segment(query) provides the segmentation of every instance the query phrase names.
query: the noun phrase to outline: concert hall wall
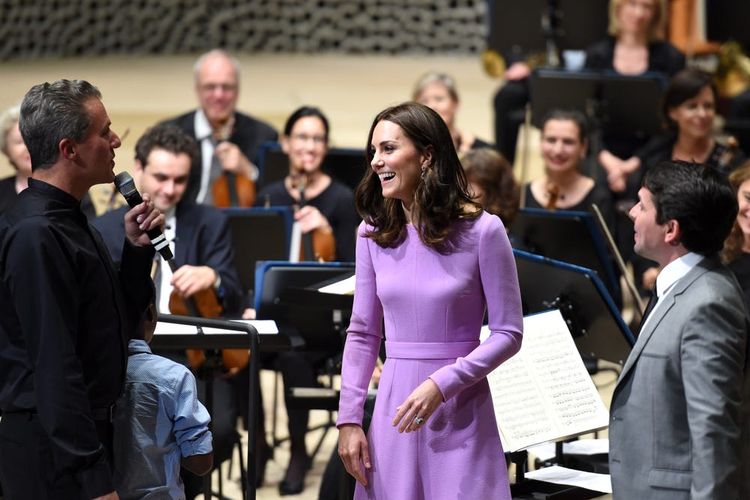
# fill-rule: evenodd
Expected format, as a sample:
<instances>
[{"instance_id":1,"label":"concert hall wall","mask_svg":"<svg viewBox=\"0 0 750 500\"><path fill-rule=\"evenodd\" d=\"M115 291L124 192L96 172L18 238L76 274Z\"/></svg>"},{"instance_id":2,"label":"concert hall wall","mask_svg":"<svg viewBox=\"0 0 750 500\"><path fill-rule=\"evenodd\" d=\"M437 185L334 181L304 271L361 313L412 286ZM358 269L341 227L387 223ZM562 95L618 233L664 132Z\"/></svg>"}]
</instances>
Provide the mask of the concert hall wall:
<instances>
[{"instance_id":1,"label":"concert hall wall","mask_svg":"<svg viewBox=\"0 0 750 500\"><path fill-rule=\"evenodd\" d=\"M0 60L88 56L114 54L159 54L198 53L214 47L222 47L234 52L262 52L313 53L317 52L402 54L407 53L442 53L475 54L484 49L486 0L0 0Z\"/></svg>"}]
</instances>

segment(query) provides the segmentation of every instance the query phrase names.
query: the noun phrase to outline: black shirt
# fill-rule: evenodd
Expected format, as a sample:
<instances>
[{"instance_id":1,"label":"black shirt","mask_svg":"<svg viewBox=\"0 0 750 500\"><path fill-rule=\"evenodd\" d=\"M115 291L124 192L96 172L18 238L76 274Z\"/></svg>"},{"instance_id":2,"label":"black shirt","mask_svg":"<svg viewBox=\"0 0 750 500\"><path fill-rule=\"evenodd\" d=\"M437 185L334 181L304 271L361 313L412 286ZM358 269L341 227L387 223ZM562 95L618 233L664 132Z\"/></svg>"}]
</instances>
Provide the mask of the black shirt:
<instances>
[{"instance_id":1,"label":"black shirt","mask_svg":"<svg viewBox=\"0 0 750 500\"><path fill-rule=\"evenodd\" d=\"M336 242L336 260L353 262L355 258L356 230L359 223L359 219L354 206L353 193L348 187L332 178L331 184L316 197L307 200L307 204L317 208L328 221L333 231ZM267 203L273 206L290 206L297 203L288 192L282 180L269 185L260 192L256 199L256 204L261 206Z\"/></svg>"},{"instance_id":2,"label":"black shirt","mask_svg":"<svg viewBox=\"0 0 750 500\"><path fill-rule=\"evenodd\" d=\"M137 248L125 242L123 266L118 275L97 232L90 227L78 201L66 192L38 180L29 179L29 188L18 195L17 201L0 219L0 390L0 407L4 413L34 411L52 445L51 452L59 473L73 474L87 493L112 491L111 480L102 445L98 439L92 410L109 407L117 400L123 386L127 361L127 341L153 295L148 272L153 255L152 248Z\"/></svg>"}]
</instances>

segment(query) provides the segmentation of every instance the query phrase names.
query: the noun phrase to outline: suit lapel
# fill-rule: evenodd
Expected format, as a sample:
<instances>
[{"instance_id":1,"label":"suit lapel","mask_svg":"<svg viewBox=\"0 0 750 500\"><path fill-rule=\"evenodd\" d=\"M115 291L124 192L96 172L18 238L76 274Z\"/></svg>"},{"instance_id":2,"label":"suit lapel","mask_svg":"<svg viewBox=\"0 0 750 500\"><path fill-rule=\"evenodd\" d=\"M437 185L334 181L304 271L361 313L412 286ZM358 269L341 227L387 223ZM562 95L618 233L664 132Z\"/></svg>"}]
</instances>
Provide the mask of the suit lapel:
<instances>
[{"instance_id":1,"label":"suit lapel","mask_svg":"<svg viewBox=\"0 0 750 500\"><path fill-rule=\"evenodd\" d=\"M189 205L178 204L176 214L175 251L175 262L178 267L187 264L188 251L194 238L194 227L190 222L191 218L189 212Z\"/></svg>"},{"instance_id":2,"label":"suit lapel","mask_svg":"<svg viewBox=\"0 0 750 500\"><path fill-rule=\"evenodd\" d=\"M709 258L704 258L674 285L672 290L661 300L656 309L652 312L645 329L640 333L634 346L624 365L619 377L616 390L625 379L637 361L646 345L665 317L680 299L680 297L689 286L700 276L715 265L714 259Z\"/></svg>"}]
</instances>

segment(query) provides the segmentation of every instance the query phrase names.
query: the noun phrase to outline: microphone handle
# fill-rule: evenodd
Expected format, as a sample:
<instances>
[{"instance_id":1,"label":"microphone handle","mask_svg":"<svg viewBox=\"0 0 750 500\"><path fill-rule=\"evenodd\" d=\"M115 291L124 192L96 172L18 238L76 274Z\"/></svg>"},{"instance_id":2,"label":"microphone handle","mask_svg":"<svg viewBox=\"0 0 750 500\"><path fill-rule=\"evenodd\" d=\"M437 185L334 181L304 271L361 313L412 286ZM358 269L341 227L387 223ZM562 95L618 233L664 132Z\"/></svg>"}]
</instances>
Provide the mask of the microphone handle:
<instances>
[{"instance_id":1,"label":"microphone handle","mask_svg":"<svg viewBox=\"0 0 750 500\"><path fill-rule=\"evenodd\" d=\"M117 175L115 185L125 199L128 205L132 208L141 204L143 200L140 194L135 187L131 177L126 172ZM169 261L173 259L173 255L169 246L169 243L163 233L159 228L152 228L146 231L146 232L154 248L162 257L165 261Z\"/></svg>"}]
</instances>

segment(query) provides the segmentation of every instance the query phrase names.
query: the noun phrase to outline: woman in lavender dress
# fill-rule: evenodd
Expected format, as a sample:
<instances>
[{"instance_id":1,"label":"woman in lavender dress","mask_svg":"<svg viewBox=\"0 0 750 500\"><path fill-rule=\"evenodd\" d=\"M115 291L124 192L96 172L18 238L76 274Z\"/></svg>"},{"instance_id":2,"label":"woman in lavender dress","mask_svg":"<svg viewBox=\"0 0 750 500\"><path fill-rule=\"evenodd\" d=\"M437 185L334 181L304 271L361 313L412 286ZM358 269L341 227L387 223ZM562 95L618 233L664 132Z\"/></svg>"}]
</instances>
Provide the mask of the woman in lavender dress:
<instances>
[{"instance_id":1,"label":"woman in lavender dress","mask_svg":"<svg viewBox=\"0 0 750 500\"><path fill-rule=\"evenodd\" d=\"M357 208L364 221L358 231L356 255L356 293L344 354L339 419L339 451L347 471L357 479L355 499L510 499L507 473L486 375L521 348L522 316L517 274L510 245L500 218L482 211L467 194L467 183L446 125L437 113L418 103L406 103L384 110L375 118L369 134L367 158L372 166L355 193ZM387 358L381 376L372 423L366 437L361 427L364 400L381 343L383 322ZM480 346L479 333L487 310L491 336Z\"/></svg>"}]
</instances>

